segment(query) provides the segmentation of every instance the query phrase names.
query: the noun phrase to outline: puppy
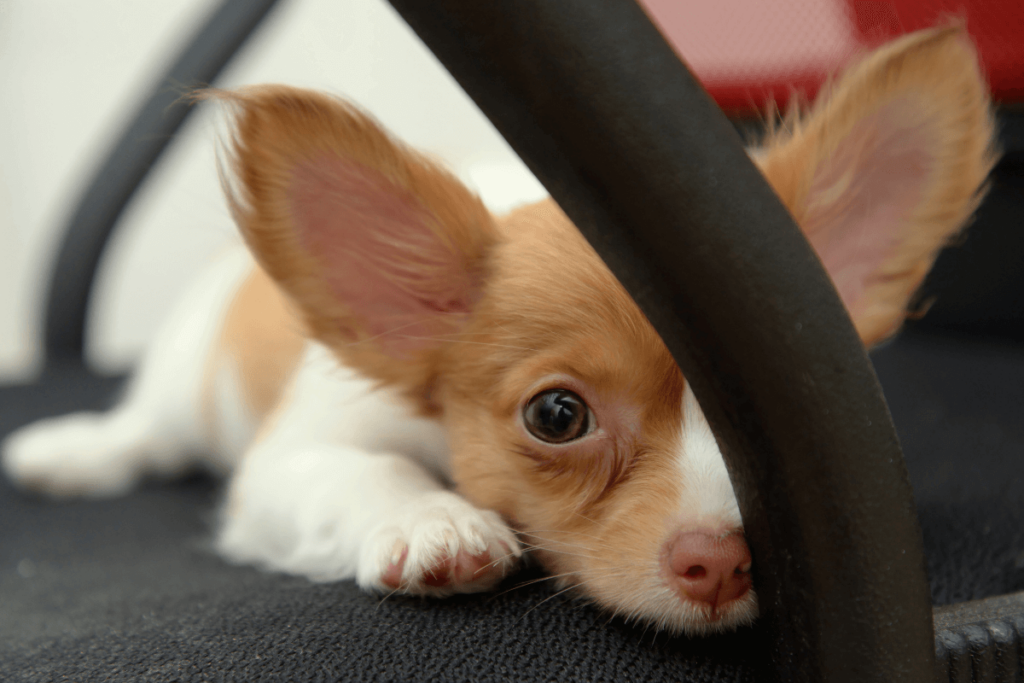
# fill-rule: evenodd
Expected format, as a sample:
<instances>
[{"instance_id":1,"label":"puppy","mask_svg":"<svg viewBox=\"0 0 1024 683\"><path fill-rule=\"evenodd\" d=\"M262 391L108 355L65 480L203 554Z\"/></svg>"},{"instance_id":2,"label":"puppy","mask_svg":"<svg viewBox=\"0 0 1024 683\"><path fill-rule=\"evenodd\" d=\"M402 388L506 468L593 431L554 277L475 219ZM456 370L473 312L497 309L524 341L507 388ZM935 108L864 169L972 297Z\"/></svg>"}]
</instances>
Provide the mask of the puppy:
<instances>
[{"instance_id":1,"label":"puppy","mask_svg":"<svg viewBox=\"0 0 1024 683\"><path fill-rule=\"evenodd\" d=\"M718 446L684 377L644 315L554 202L543 201L498 217L440 166L399 143L355 107L323 95L277 85L216 94L235 114L230 150L229 201L249 249L226 257L184 297L148 350L121 404L107 414L79 414L43 421L14 433L2 447L5 473L21 486L55 496L107 496L125 493L144 476L173 476L200 462L230 477L216 544L225 558L324 581L355 579L364 589L432 596L490 590L530 550L557 579L615 613L690 634L733 628L753 620L758 610L738 507ZM865 344L893 334L938 251L969 220L993 161L993 123L975 52L961 28L945 27L904 37L868 56L822 93L807 115L791 117L750 153L828 268Z\"/></svg>"}]
</instances>

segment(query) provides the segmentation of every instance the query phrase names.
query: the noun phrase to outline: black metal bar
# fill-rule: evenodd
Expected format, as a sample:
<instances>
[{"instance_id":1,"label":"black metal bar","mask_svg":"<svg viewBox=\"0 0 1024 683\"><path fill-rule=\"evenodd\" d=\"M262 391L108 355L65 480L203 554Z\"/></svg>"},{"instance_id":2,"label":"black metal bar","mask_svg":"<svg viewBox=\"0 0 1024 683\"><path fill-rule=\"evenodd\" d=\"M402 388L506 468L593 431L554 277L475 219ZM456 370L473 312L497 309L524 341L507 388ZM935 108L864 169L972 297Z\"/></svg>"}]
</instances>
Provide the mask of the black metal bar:
<instances>
[{"instance_id":1,"label":"black metal bar","mask_svg":"<svg viewBox=\"0 0 1024 683\"><path fill-rule=\"evenodd\" d=\"M189 102L182 97L188 87L209 85L276 4L276 0L225 0L181 52L173 65L160 80L96 173L92 182L84 192L65 230L63 242L50 279L45 326L45 348L48 362L79 362L83 353L86 315L92 286L104 247L121 213L148 172L192 110Z\"/></svg>"},{"instance_id":2,"label":"black metal bar","mask_svg":"<svg viewBox=\"0 0 1024 683\"><path fill-rule=\"evenodd\" d=\"M394 6L468 92L598 250L662 335L693 387L720 442L737 489L756 568L756 586L773 635L773 657L780 681L925 681L934 678L934 641L922 543L900 447L872 368L828 277L780 202L746 157L736 133L633 0L390 0Z\"/></svg>"}]
</instances>

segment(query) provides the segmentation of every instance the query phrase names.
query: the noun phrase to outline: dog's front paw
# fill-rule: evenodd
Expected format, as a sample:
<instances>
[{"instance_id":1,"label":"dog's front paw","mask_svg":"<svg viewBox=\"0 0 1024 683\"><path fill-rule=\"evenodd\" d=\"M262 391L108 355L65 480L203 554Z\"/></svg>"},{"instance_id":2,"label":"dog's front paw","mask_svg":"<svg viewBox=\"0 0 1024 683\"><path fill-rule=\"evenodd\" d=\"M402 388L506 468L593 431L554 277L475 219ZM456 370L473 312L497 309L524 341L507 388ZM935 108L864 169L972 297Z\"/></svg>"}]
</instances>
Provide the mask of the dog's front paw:
<instances>
[{"instance_id":1,"label":"dog's front paw","mask_svg":"<svg viewBox=\"0 0 1024 683\"><path fill-rule=\"evenodd\" d=\"M438 492L423 496L405 505L385 523L377 527L361 554L357 574L358 585L366 589L403 592L418 595L442 596L485 591L492 588L515 567L522 552L513 533L495 512L478 509L454 493Z\"/></svg>"}]
</instances>

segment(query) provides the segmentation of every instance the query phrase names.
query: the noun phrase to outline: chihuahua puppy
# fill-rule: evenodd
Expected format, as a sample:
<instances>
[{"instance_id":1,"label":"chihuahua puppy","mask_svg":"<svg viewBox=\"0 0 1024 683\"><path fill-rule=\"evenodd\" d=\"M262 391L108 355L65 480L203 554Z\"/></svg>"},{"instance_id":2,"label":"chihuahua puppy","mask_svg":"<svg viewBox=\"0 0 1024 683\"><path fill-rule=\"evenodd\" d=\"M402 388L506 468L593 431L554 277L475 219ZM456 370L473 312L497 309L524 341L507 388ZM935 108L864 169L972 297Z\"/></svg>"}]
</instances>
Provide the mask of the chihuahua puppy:
<instances>
[{"instance_id":1,"label":"chihuahua puppy","mask_svg":"<svg viewBox=\"0 0 1024 683\"><path fill-rule=\"evenodd\" d=\"M230 476L216 543L224 558L324 581L355 579L364 589L434 596L489 590L530 550L556 578L615 613L690 635L732 628L754 620L758 610L738 506L718 446L683 375L646 318L558 206L550 199L495 217L449 172L395 140L356 107L323 95L279 85L209 95L227 102L235 117L230 146L229 201L248 248L223 260L184 297L148 350L121 404L107 414L77 414L39 422L12 434L3 446L3 466L13 482L53 496L108 496L126 493L144 476L174 476L198 461ZM870 54L823 91L807 114L791 116L749 154L794 216L831 275L866 345L893 334L939 249L967 223L993 162L993 124L976 54L963 30L954 26L910 34Z\"/></svg>"}]
</instances>

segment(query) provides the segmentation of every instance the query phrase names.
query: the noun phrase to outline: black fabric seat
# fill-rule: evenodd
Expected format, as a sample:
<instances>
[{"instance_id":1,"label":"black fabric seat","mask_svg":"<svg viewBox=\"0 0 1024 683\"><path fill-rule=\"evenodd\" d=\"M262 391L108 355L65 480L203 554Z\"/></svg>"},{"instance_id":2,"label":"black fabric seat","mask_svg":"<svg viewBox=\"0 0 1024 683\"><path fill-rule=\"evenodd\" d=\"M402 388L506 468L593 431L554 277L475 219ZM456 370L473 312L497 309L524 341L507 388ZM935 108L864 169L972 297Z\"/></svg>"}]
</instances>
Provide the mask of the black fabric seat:
<instances>
[{"instance_id":1,"label":"black fabric seat","mask_svg":"<svg viewBox=\"0 0 1024 683\"><path fill-rule=\"evenodd\" d=\"M933 603L940 606L1024 590L1024 422L1020 421L1024 398L1024 349L995 342L966 341L921 334L905 334L901 339L872 355L903 445L924 536Z\"/></svg>"},{"instance_id":2,"label":"black fabric seat","mask_svg":"<svg viewBox=\"0 0 1024 683\"><path fill-rule=\"evenodd\" d=\"M509 579L497 593L438 601L367 596L351 582L324 584L224 564L207 546L220 488L215 480L195 476L181 483L153 484L123 499L58 503L34 498L0 485L0 680L237 681L445 680L450 681L755 681L767 678L770 667L762 626L708 639L669 638L609 617L568 593L561 595L533 569ZM997 343L958 340L912 331L874 354L910 468L928 555L933 602L940 605L1024 590L1024 426L1018 414L1024 403L1024 349ZM95 377L76 365L56 370L37 385L0 389L0 430L4 431L42 415L110 404L121 381Z\"/></svg>"}]
</instances>

